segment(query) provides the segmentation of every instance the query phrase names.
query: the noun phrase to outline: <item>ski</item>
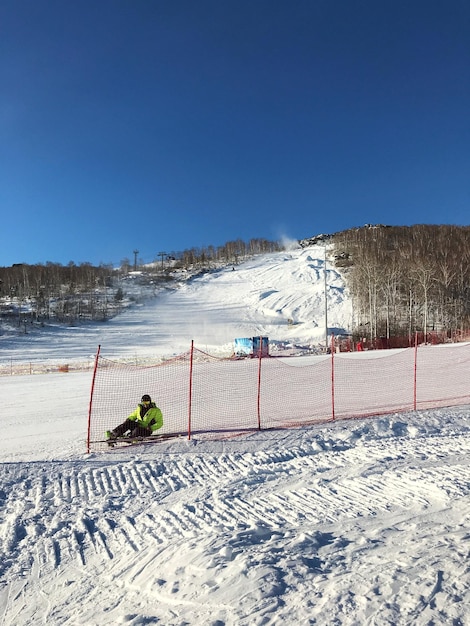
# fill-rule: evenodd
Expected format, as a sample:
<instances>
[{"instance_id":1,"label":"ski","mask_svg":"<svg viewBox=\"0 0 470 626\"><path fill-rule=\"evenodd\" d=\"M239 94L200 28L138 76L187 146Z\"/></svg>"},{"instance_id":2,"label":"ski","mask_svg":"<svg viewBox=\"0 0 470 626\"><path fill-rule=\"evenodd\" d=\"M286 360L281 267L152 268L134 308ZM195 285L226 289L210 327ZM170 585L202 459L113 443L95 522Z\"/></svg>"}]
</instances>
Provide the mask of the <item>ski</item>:
<instances>
[{"instance_id":1,"label":"ski","mask_svg":"<svg viewBox=\"0 0 470 626\"><path fill-rule=\"evenodd\" d=\"M135 437L125 436L118 437L114 439L107 439L91 441L90 443L106 443L110 448L115 447L119 444L123 444L127 446L138 444L152 444L173 439L177 439L185 436L181 434L161 434L163 435L139 436Z\"/></svg>"}]
</instances>

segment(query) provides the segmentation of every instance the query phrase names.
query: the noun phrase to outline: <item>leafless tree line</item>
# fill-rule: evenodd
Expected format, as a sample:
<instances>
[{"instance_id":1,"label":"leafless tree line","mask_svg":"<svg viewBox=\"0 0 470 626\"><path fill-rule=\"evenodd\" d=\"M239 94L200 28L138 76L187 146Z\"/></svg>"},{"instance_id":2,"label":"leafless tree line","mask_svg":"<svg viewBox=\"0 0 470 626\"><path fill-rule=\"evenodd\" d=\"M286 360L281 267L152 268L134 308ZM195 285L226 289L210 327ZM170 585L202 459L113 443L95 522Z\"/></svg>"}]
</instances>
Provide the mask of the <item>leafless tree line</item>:
<instances>
[{"instance_id":1,"label":"leafless tree line","mask_svg":"<svg viewBox=\"0 0 470 626\"><path fill-rule=\"evenodd\" d=\"M62 321L79 318L106 318L106 300L101 297L112 285L113 267L103 265L96 267L87 262L76 266L72 261L66 266L49 262L45 264L14 264L13 266L0 268L0 311L3 318L16 317L19 324L53 318Z\"/></svg>"},{"instance_id":2,"label":"leafless tree line","mask_svg":"<svg viewBox=\"0 0 470 626\"><path fill-rule=\"evenodd\" d=\"M470 227L449 225L379 226L352 229L338 233L334 237L337 264L344 268L353 301L355 324L355 335L370 338L411 335L418 331L426 335L431 331L444 331L449 334L470 327Z\"/></svg>"},{"instance_id":3,"label":"leafless tree line","mask_svg":"<svg viewBox=\"0 0 470 626\"><path fill-rule=\"evenodd\" d=\"M209 268L218 264L231 263L235 265L241 261L254 255L282 250L282 245L277 242L273 242L266 239L259 238L252 239L247 243L240 239L229 241L223 245L216 247L210 245L206 247L188 249L177 255L172 256L177 260L176 265L185 268L194 267Z\"/></svg>"}]
</instances>

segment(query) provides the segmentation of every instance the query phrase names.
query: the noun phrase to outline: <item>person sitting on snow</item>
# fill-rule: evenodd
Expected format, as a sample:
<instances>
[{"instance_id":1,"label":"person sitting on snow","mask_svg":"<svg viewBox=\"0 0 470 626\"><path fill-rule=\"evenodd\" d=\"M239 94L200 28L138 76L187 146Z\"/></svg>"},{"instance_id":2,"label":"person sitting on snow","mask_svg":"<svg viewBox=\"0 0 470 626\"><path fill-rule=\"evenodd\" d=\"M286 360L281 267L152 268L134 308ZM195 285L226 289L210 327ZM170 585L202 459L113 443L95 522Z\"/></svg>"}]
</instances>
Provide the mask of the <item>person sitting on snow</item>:
<instances>
[{"instance_id":1,"label":"person sitting on snow","mask_svg":"<svg viewBox=\"0 0 470 626\"><path fill-rule=\"evenodd\" d=\"M136 409L130 414L124 422L116 427L111 431L106 431L107 439L112 440L127 435L130 437L143 437L152 435L153 432L159 429L163 426L163 419L162 412L151 399L150 395L144 394Z\"/></svg>"}]
</instances>

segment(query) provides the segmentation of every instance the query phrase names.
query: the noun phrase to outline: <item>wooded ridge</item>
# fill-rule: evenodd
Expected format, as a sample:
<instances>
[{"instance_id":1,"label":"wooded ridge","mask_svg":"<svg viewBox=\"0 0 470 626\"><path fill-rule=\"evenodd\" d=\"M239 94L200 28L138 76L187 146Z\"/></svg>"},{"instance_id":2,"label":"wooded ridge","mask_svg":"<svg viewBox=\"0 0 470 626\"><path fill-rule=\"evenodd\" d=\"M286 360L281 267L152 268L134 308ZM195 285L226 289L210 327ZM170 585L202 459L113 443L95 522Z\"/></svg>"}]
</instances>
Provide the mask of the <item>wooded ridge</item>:
<instances>
[{"instance_id":1,"label":"wooded ridge","mask_svg":"<svg viewBox=\"0 0 470 626\"><path fill-rule=\"evenodd\" d=\"M451 336L452 332L470 328L470 226L436 225L392 226L370 225L337 233L334 237L335 261L344 271L353 302L354 312L354 333L370 338L411 335L418 331L426 335L431 331L444 331Z\"/></svg>"}]
</instances>

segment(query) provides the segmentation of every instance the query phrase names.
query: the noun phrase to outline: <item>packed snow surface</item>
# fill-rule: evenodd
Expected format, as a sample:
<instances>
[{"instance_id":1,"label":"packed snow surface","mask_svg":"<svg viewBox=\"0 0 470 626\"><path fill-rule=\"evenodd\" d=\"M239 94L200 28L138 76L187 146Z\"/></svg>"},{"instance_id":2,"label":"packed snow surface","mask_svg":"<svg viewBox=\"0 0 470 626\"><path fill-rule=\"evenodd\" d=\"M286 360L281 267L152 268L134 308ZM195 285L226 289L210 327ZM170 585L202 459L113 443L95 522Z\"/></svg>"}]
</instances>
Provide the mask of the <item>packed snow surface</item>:
<instances>
[{"instance_id":1,"label":"packed snow surface","mask_svg":"<svg viewBox=\"0 0 470 626\"><path fill-rule=\"evenodd\" d=\"M470 450L469 407L391 415L288 430L264 431L222 440L181 439L87 455L85 446L91 370L65 373L1 377L0 504L0 623L4 625L143 626L264 626L281 624L392 625L470 624L469 530L470 526ZM266 256L194 281L124 314L106 325L52 332L47 336L0 340L2 352L16 355L30 348L38 358L54 360L65 349L67 359L93 353L93 341L114 354L178 353L191 339L215 347L229 343L233 337L262 333L280 341L310 341L322 338L322 250L312 248ZM331 325L347 330L352 309L338 274L331 310ZM297 258L300 276L309 275L309 291L290 278ZM294 326L284 323L284 317L296 317Z\"/></svg>"}]
</instances>

